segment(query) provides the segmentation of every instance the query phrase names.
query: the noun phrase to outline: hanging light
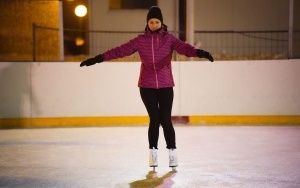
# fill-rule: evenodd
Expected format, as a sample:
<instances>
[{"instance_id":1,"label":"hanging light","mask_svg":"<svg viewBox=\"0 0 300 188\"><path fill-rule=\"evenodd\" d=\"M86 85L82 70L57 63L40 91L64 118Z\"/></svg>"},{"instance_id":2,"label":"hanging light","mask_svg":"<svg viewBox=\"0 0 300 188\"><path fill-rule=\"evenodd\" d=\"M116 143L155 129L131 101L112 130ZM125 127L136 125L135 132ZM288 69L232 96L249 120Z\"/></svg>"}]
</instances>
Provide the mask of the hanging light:
<instances>
[{"instance_id":1,"label":"hanging light","mask_svg":"<svg viewBox=\"0 0 300 188\"><path fill-rule=\"evenodd\" d=\"M75 15L79 17L83 17L87 14L87 10L86 6L82 5L78 5L75 9Z\"/></svg>"}]
</instances>

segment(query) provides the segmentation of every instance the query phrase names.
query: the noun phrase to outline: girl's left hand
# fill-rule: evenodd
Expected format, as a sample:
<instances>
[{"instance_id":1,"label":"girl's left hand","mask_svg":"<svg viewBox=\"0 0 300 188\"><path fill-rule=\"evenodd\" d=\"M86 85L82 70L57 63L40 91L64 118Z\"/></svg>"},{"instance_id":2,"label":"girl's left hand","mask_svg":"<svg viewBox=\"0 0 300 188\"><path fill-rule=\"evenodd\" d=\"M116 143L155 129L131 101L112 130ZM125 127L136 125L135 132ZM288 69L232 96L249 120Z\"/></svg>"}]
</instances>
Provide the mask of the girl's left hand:
<instances>
[{"instance_id":1,"label":"girl's left hand","mask_svg":"<svg viewBox=\"0 0 300 188\"><path fill-rule=\"evenodd\" d=\"M211 61L212 63L214 60L211 54L208 52L207 51L198 49L197 54L198 57L201 58L205 58Z\"/></svg>"}]
</instances>

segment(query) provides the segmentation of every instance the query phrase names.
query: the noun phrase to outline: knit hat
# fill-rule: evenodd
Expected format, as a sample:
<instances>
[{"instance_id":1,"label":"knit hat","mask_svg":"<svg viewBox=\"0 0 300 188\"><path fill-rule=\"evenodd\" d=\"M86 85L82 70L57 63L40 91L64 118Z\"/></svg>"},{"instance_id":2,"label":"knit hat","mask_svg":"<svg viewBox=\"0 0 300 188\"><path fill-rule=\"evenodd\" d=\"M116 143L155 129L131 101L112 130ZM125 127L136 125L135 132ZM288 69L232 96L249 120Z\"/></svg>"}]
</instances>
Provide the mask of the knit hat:
<instances>
[{"instance_id":1,"label":"knit hat","mask_svg":"<svg viewBox=\"0 0 300 188\"><path fill-rule=\"evenodd\" d=\"M163 24L163 17L161 11L161 9L160 8L156 6L152 6L149 10L148 14L147 15L147 23L150 19L154 18L159 19Z\"/></svg>"}]
</instances>

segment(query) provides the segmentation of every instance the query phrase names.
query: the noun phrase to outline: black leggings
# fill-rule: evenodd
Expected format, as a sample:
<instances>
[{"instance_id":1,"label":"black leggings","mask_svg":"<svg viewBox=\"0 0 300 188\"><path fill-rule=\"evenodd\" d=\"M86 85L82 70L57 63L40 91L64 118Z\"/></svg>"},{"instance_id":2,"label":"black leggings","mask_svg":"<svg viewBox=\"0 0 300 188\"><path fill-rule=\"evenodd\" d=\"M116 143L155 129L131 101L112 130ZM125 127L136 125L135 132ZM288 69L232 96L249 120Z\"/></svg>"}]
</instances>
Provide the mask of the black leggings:
<instances>
[{"instance_id":1,"label":"black leggings","mask_svg":"<svg viewBox=\"0 0 300 188\"><path fill-rule=\"evenodd\" d=\"M165 139L166 143L168 149L176 148L175 135L175 131L172 123L171 116L172 107L174 95L172 86L168 88L162 88L158 89L148 88L140 88L140 94L144 104L147 110L150 120L148 132L149 149L153 149L153 147L157 149L159 134L159 128L160 124L162 125Z\"/></svg>"}]
</instances>

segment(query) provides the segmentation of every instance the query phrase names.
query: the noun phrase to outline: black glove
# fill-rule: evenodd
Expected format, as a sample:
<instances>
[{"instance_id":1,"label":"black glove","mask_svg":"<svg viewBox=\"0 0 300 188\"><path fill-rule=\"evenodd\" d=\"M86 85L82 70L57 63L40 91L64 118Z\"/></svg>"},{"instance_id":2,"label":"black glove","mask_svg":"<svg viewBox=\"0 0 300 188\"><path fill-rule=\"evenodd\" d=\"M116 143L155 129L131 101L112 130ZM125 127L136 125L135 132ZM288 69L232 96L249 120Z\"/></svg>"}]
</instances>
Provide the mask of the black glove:
<instances>
[{"instance_id":1,"label":"black glove","mask_svg":"<svg viewBox=\"0 0 300 188\"><path fill-rule=\"evenodd\" d=\"M198 49L197 54L198 57L201 58L205 58L211 61L212 63L214 60L212 56L209 52L202 50Z\"/></svg>"},{"instance_id":2,"label":"black glove","mask_svg":"<svg viewBox=\"0 0 300 188\"><path fill-rule=\"evenodd\" d=\"M93 58L90 58L82 62L81 61L80 67L85 66L89 66L93 65L97 63L100 63L104 61L104 58L102 54L98 55Z\"/></svg>"}]
</instances>

